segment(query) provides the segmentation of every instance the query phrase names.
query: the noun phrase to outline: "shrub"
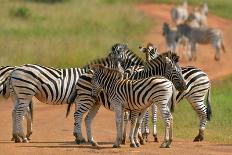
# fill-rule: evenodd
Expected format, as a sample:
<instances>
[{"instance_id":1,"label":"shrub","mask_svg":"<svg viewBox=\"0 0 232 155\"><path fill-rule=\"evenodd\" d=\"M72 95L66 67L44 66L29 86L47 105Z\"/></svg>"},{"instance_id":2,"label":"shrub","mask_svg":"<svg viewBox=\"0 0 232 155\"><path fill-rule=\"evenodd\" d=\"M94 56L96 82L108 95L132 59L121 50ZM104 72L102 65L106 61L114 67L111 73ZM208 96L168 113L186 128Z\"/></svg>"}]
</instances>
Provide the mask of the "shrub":
<instances>
[{"instance_id":1,"label":"shrub","mask_svg":"<svg viewBox=\"0 0 232 155\"><path fill-rule=\"evenodd\" d=\"M23 18L23 19L27 18L31 15L31 11L26 7L17 7L19 8L14 8L10 10L10 15L16 17Z\"/></svg>"}]
</instances>

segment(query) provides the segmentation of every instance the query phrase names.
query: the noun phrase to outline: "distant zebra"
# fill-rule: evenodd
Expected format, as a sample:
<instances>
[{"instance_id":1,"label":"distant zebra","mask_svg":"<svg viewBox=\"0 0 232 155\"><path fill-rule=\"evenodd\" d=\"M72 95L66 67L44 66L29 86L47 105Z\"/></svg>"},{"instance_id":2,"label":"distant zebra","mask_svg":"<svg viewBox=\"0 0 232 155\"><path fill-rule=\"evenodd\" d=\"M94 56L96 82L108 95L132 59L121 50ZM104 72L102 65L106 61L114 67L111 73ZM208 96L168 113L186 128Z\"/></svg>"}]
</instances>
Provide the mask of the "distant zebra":
<instances>
[{"instance_id":1,"label":"distant zebra","mask_svg":"<svg viewBox=\"0 0 232 155\"><path fill-rule=\"evenodd\" d=\"M202 141L204 138L204 132L207 121L206 120L210 120L211 113L210 96L210 81L206 73L205 73L201 70L195 67L183 67L182 69L182 73L184 78L187 85L187 89L185 91L181 92L175 89L173 93L172 99L170 104L173 106L177 104L184 98L186 98L198 115L200 120L200 124L199 133L195 138L194 141ZM153 130L154 142L158 142L157 132L156 128L157 114L157 108L154 104L151 109L152 113ZM146 140L149 133L149 128L148 123L149 115L148 111L147 111L144 118L142 131L143 135L143 136ZM147 47L143 47L143 53L145 53L147 58L148 57L154 57L154 52L153 52L151 44L147 44L149 45ZM160 54L163 55L168 56L172 61L176 61L176 58L170 55L165 54ZM206 98L207 108L204 104L204 101ZM156 53L155 55L159 54L160 53Z\"/></svg>"},{"instance_id":2,"label":"distant zebra","mask_svg":"<svg viewBox=\"0 0 232 155\"><path fill-rule=\"evenodd\" d=\"M92 87L91 81L92 79L92 74L83 74L79 79L77 83L77 96L78 96L75 101L76 105L76 111L74 114L74 121L75 119L74 128L74 135L76 138L76 143L78 144L84 142L85 142L85 140L82 135L81 126L81 125L83 114L89 111L85 119L88 141L94 146L98 146L98 145L94 140L91 133L91 122L97 113L98 110L101 104L102 105L108 109L113 110L111 105L107 96L104 92L101 92L97 100L98 102L95 103L95 99L92 96L92 91L91 93ZM145 78L156 75L161 75L165 76L174 82L174 85L180 90L185 89L185 85L183 82L182 77L178 68L178 66L174 66L170 61L170 60L165 57L161 56L160 56L148 63L145 63L143 67L139 70L138 71L137 69L135 74L127 75L130 79L138 79ZM136 56L129 51L125 51L126 55L132 55ZM70 108L71 104L70 103L67 112L68 115ZM128 59L126 60L130 60L132 59ZM159 70L157 69L160 68Z\"/></svg>"},{"instance_id":3,"label":"distant zebra","mask_svg":"<svg viewBox=\"0 0 232 155\"><path fill-rule=\"evenodd\" d=\"M182 36L184 36L188 39L189 43L189 47L191 50L191 54L189 58L189 60L196 60L196 45L199 44L212 44L216 51L215 52L215 60L220 60L220 49L222 49L225 53L225 50L223 40L223 35L221 30L214 28L206 28L204 27L200 28L190 27L189 25L185 24L181 24L177 26L178 33Z\"/></svg>"},{"instance_id":4,"label":"distant zebra","mask_svg":"<svg viewBox=\"0 0 232 155\"><path fill-rule=\"evenodd\" d=\"M208 11L208 7L207 3L205 3L199 6L199 7L194 9L192 13L190 13L190 14L187 21L188 21L189 24L193 27L206 27L207 25L207 19Z\"/></svg>"},{"instance_id":5,"label":"distant zebra","mask_svg":"<svg viewBox=\"0 0 232 155\"><path fill-rule=\"evenodd\" d=\"M176 25L183 23L188 19L188 5L187 0L185 0L181 3L183 4L179 6L177 6L171 9L171 17L173 21Z\"/></svg>"},{"instance_id":6,"label":"distant zebra","mask_svg":"<svg viewBox=\"0 0 232 155\"><path fill-rule=\"evenodd\" d=\"M164 78L158 77L154 77L143 79L137 80L133 80L123 79L123 75L119 71L112 69L106 68L100 65L96 65L92 67L94 73L92 78L93 92L93 96L98 96L100 91L104 91L107 95L112 108L114 110L116 119L117 136L116 141L113 147L119 147L122 142L123 118L124 109L132 111L131 112L132 117L131 122L131 128L130 135L131 147L137 147L139 143L137 139L138 130L142 121L143 115L146 109L153 103L155 103L160 106L161 111L165 124L165 132L164 141L160 146L164 148L167 147L171 144L172 140L172 131L173 125L172 116L167 105L168 102L171 97L172 93L172 83Z\"/></svg>"},{"instance_id":7,"label":"distant zebra","mask_svg":"<svg viewBox=\"0 0 232 155\"><path fill-rule=\"evenodd\" d=\"M28 142L32 133L32 112L33 108L32 98L34 96L42 102L50 104L63 104L73 102L76 96L76 92L75 87L80 75L84 74L89 69L89 65L95 64L102 64L111 67L111 65L116 65L112 61L109 55L108 57L102 59L98 59L87 65L82 68L75 68L59 69L37 65L28 64L21 66L17 67L12 71L9 84L10 82L11 93L14 103L14 108L12 112L13 124L13 138L16 142L20 142L22 137L23 142ZM22 122L24 115L27 119L28 116L27 127L27 134L25 137L23 130ZM120 59L121 54L118 54L116 59Z\"/></svg>"},{"instance_id":8,"label":"distant zebra","mask_svg":"<svg viewBox=\"0 0 232 155\"><path fill-rule=\"evenodd\" d=\"M177 52L178 50L177 49L178 45L182 44L184 47L186 52L187 48L187 39L184 37L183 37L178 33L176 28L170 28L169 24L165 23L163 25L163 33L162 33L165 38L166 45L168 50L172 50L170 51L178 53Z\"/></svg>"}]
</instances>

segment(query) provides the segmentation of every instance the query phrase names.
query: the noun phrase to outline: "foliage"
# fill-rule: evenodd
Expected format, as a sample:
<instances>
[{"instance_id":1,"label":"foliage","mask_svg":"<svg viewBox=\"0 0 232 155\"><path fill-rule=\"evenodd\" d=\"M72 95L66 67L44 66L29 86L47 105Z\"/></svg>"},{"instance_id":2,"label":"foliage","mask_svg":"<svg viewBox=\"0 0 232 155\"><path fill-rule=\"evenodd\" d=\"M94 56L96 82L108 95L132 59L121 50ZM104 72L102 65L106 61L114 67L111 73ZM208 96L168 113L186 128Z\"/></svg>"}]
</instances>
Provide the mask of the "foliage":
<instances>
[{"instance_id":1,"label":"foliage","mask_svg":"<svg viewBox=\"0 0 232 155\"><path fill-rule=\"evenodd\" d=\"M57 3L53 5L45 3L32 3L28 1L16 0L12 1L6 0L2 0L0 14L0 50L1 52L0 65L20 65L26 63L35 63L49 66L60 67L80 67L95 58L104 56L111 48L112 45L118 42L124 42L128 43L130 47L136 47L132 50L138 50L137 46L141 44L143 34L147 32L151 26L151 20L141 12L137 10L129 3L120 2L116 4L110 4L100 0L93 0L89 1L83 0L74 0L63 3ZM28 20L9 19L8 13L10 8L13 6L16 8L23 6L30 9L33 14Z\"/></svg>"},{"instance_id":2,"label":"foliage","mask_svg":"<svg viewBox=\"0 0 232 155\"><path fill-rule=\"evenodd\" d=\"M10 15L14 17L18 17L24 19L28 18L31 14L31 11L26 7L17 7L19 8L14 8L10 9Z\"/></svg>"}]
</instances>

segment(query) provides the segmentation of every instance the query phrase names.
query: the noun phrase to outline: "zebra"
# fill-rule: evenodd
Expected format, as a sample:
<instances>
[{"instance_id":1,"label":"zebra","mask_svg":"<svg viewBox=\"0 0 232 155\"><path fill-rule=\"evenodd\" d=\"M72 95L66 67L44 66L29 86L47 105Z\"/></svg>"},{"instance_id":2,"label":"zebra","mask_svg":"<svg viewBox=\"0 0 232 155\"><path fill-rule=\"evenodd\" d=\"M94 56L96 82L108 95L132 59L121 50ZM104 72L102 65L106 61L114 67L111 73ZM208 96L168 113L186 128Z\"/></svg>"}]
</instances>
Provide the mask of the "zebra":
<instances>
[{"instance_id":1,"label":"zebra","mask_svg":"<svg viewBox=\"0 0 232 155\"><path fill-rule=\"evenodd\" d=\"M123 115L124 109L130 110L132 115L130 135L131 147L137 147L138 142L136 138L138 133L138 129L141 123L145 110L153 103L159 104L165 124L165 137L163 142L160 147L164 148L169 147L172 141L172 135L173 119L171 114L167 105L168 100L171 98L173 86L171 82L165 78L157 77L152 77L138 80L134 80L124 79L122 73L117 70L107 68L101 65L96 65L92 67L93 72L92 83L93 87L92 90L94 96L98 96L99 91L104 91L108 96L112 108L115 113L116 124L117 132L117 136L116 141L112 147L118 148L122 142L123 119Z\"/></svg>"},{"instance_id":2,"label":"zebra","mask_svg":"<svg viewBox=\"0 0 232 155\"><path fill-rule=\"evenodd\" d=\"M86 73L89 68L89 66L95 63L98 64L109 65L107 66L115 65L111 59L109 54L106 58L98 59L86 65L82 68L74 68L58 69L50 67L41 66L41 65L28 64L16 67L11 73L9 82L10 86L11 94L14 104L14 108L12 112L13 128L12 134L13 136L12 140L15 140L16 143L21 141L27 143L32 133L32 115L33 111L32 104L32 97L35 96L39 101L50 104L55 104L55 105L68 103L73 102L76 96L76 92L75 87L80 75ZM27 119L27 134L25 137L23 130L22 122L24 115ZM120 59L121 54L117 54L117 59ZM115 46L112 46L112 50L114 50Z\"/></svg>"},{"instance_id":3,"label":"zebra","mask_svg":"<svg viewBox=\"0 0 232 155\"><path fill-rule=\"evenodd\" d=\"M205 73L201 70L198 68L189 66L187 67L183 67L182 69L182 73L184 78L187 85L187 89L182 92L177 91L179 90L174 90L173 92L172 99L170 104L173 106L177 104L184 98L186 98L198 115L200 120L199 134L194 138L194 141L202 141L204 138L204 132L207 121L208 119L209 121L212 114L211 107L211 101L210 92L211 86L209 78L206 73ZM151 108L152 114L153 134L155 143L156 142L158 142L157 132L156 128L157 114L157 108L154 104ZM144 117L142 130L143 136L146 140L149 133L149 129L148 124L149 115L148 111L147 111ZM150 50L154 47L148 44L147 47L143 47L143 50L140 50L145 54L147 58L153 58L157 55L159 55L159 53L154 54L154 50ZM169 57L172 61L176 61L176 58L170 55L169 56L165 53L161 54ZM206 100L207 106L207 108L204 104L204 100ZM147 59L148 62L151 59Z\"/></svg>"},{"instance_id":4,"label":"zebra","mask_svg":"<svg viewBox=\"0 0 232 155\"><path fill-rule=\"evenodd\" d=\"M185 0L181 3L183 4L179 6L177 6L171 9L171 17L173 22L177 25L185 22L188 18L188 4L186 0Z\"/></svg>"},{"instance_id":5,"label":"zebra","mask_svg":"<svg viewBox=\"0 0 232 155\"><path fill-rule=\"evenodd\" d=\"M186 52L187 48L187 44L188 42L187 38L182 36L178 33L176 28L170 28L169 24L165 23L163 25L163 31L162 35L164 36L167 47L167 49L173 51L171 52L176 52L178 51L177 48L179 44L182 44L184 47Z\"/></svg>"},{"instance_id":6,"label":"zebra","mask_svg":"<svg viewBox=\"0 0 232 155\"><path fill-rule=\"evenodd\" d=\"M81 129L81 125L83 114L89 111L85 118L86 129L87 137L88 141L94 146L98 146L97 142L95 142L93 136L92 138L91 129L91 122L97 113L97 112L101 105L108 109L113 110L111 106L107 96L102 92L100 94L98 98L96 103L94 98L93 98L91 90L92 90L91 79L92 81L92 74L83 74L79 79L77 83L77 97L74 103L76 103L76 110L74 114L74 121L75 119L74 128L74 135L76 139L75 141L78 144L86 142L82 135ZM166 77L173 81L174 81L176 87L181 90L181 89L185 89L184 82L182 85L182 77L183 76L179 75L179 71L178 67L174 66L173 65L166 57L160 56L154 60L148 63L145 63L143 68L135 74L130 76L126 76L132 79L136 79L149 77L155 75L160 75L158 74L166 75ZM129 54L132 52L127 50L125 55L132 55L136 56L133 54ZM67 115L69 112L71 104L69 104L69 106L67 110ZM162 68L162 70L160 69L159 72L155 68ZM175 80L176 77L179 80ZM171 73L167 75L166 73ZM181 81L181 83L178 82Z\"/></svg>"},{"instance_id":7,"label":"zebra","mask_svg":"<svg viewBox=\"0 0 232 155\"><path fill-rule=\"evenodd\" d=\"M190 14L187 21L189 24L190 25L193 27L206 27L207 25L207 19L208 11L208 7L207 3L205 3L199 6L199 7L194 9L192 13L190 13Z\"/></svg>"},{"instance_id":8,"label":"zebra","mask_svg":"<svg viewBox=\"0 0 232 155\"><path fill-rule=\"evenodd\" d=\"M189 44L188 48L192 49L191 50L191 53L189 57L189 60L196 60L196 44L212 44L212 45L215 49L215 59L216 61L220 60L220 49L222 49L226 53L223 41L223 36L222 31L216 28L207 28L203 27L199 28L191 27L189 25L185 24L181 24L177 26L177 30L180 35L186 37L188 40Z\"/></svg>"}]
</instances>

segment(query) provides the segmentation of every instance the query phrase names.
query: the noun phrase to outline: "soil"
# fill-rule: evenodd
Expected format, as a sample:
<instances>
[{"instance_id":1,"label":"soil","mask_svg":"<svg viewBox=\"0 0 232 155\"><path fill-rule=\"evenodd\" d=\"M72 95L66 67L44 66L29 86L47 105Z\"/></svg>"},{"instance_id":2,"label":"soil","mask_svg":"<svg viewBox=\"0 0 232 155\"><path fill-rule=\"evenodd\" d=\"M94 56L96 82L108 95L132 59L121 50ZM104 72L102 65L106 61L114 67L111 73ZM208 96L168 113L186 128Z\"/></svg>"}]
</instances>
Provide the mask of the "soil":
<instances>
[{"instance_id":1,"label":"soil","mask_svg":"<svg viewBox=\"0 0 232 155\"><path fill-rule=\"evenodd\" d=\"M184 140L175 138L175 131L174 134L174 140L170 148L164 149L159 148L161 143L156 143L152 142L152 136L149 137L149 142L139 148L130 148L128 143L117 149L112 148L113 143L116 135L116 131L114 117L114 113L103 108L101 108L94 121L92 126L95 139L102 146L98 149L94 148L88 144L82 145L76 145L72 134L73 130L73 117L72 115L65 119L66 105L47 105L36 100L34 104L34 122L32 140L28 143L14 143L10 141L11 137L11 130L12 126L11 121L11 110L13 106L11 99L7 100L1 100L0 105L0 116L1 120L0 127L0 154L3 155L13 154L17 155L34 154L63 154L114 154L171 154L175 155L184 154L199 154L210 154L214 155L221 154L232 154L232 144L228 144L214 143L206 141L193 143L192 141L195 136L194 134L192 139ZM183 66L192 65L196 66L204 70L212 80L219 80L232 73L232 65L231 60L232 56L230 40L232 42L232 32L230 29L232 26L232 21L226 20L216 16L209 14L208 22L210 26L217 27L223 30L226 49L227 49L227 53L222 53L220 62L214 61L214 49L209 45L203 45L198 47L197 60L196 62L188 62L185 58L181 56L181 63ZM147 15L154 19L155 25L149 34L144 38L145 42L143 43L150 42L155 43L161 51L166 49L165 48L164 38L162 36L162 26L163 22L171 23L170 14L171 5L140 4L135 6L138 9L143 11ZM163 139L162 134L159 135L160 142ZM83 132L85 136L84 127Z\"/></svg>"}]
</instances>

